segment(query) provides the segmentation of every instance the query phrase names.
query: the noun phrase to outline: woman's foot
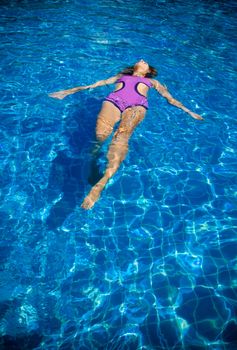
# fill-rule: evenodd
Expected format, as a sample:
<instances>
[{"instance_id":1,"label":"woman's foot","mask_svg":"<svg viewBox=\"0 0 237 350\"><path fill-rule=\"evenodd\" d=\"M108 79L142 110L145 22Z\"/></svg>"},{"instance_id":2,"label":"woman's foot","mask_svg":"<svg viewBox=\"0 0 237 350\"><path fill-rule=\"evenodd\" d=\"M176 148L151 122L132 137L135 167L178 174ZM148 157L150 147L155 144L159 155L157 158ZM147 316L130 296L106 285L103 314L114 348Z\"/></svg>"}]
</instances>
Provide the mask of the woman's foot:
<instances>
[{"instance_id":1,"label":"woman's foot","mask_svg":"<svg viewBox=\"0 0 237 350\"><path fill-rule=\"evenodd\" d=\"M106 184L97 183L96 185L92 187L91 191L89 193L85 198L82 204L81 205L82 208L88 210L92 208L97 200L98 200L103 189L105 185Z\"/></svg>"}]
</instances>

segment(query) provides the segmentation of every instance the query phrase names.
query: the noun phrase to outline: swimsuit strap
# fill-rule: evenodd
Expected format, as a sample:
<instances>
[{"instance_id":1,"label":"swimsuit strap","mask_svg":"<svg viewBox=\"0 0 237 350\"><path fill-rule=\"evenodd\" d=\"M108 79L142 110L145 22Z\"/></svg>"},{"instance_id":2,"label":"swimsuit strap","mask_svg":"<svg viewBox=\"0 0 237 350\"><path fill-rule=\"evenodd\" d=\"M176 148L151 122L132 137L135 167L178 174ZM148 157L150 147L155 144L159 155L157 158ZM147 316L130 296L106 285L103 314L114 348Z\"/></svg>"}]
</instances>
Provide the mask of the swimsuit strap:
<instances>
[{"instance_id":1,"label":"swimsuit strap","mask_svg":"<svg viewBox=\"0 0 237 350\"><path fill-rule=\"evenodd\" d=\"M121 82L126 83L126 81L127 81L134 83L134 86L139 83L142 83L148 86L148 87L152 87L152 84L150 80L149 79L149 78L137 76L128 75L124 75L118 79L117 82L117 83Z\"/></svg>"}]
</instances>

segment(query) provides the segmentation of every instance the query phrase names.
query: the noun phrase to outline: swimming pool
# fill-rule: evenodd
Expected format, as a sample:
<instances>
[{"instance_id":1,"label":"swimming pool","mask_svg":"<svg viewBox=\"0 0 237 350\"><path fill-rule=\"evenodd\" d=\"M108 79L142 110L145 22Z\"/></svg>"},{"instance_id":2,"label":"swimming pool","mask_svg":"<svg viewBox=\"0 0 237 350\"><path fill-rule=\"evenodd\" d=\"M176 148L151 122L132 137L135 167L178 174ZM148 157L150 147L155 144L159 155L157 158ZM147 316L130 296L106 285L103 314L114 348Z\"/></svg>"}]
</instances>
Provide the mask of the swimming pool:
<instances>
[{"instance_id":1,"label":"swimming pool","mask_svg":"<svg viewBox=\"0 0 237 350\"><path fill-rule=\"evenodd\" d=\"M236 5L234 1L186 1L152 0L52 1L11 1L1 1L1 99L2 111L0 121L1 217L1 319L0 323L1 349L78 349L82 350L153 349L177 350L226 349L231 350L237 348L236 297L237 288L236 231L237 220L236 193L236 48ZM95 121L104 96L111 91L109 87L79 93L59 102L48 98L47 93L64 88L91 83L115 74L122 68L133 63L139 58L143 58L159 69L158 79L165 84L176 98L205 118L205 122L196 121L168 104L152 90L150 94L148 115L133 135L128 156L118 172L110 182L92 211L81 210L80 205L89 188L90 152L93 144ZM102 152L100 167L104 167L106 144Z\"/></svg>"}]
</instances>

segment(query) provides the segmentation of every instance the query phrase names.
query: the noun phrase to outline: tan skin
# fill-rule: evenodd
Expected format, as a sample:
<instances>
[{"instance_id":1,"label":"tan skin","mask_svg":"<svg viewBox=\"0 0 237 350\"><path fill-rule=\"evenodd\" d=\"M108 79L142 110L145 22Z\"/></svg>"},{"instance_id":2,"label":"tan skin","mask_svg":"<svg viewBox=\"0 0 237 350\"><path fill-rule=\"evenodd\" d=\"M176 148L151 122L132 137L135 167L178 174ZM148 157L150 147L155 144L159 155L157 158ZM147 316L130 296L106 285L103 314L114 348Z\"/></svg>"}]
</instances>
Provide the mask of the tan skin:
<instances>
[{"instance_id":1,"label":"tan skin","mask_svg":"<svg viewBox=\"0 0 237 350\"><path fill-rule=\"evenodd\" d=\"M121 163L125 158L128 151L128 142L135 128L144 118L147 110L141 106L136 106L126 109L122 114L118 108L108 101L105 101L98 116L96 124L96 137L99 145L109 137L113 131L114 127L117 122L120 122L116 132L115 132L107 154L108 163L104 175L92 188L89 193L85 198L81 206L83 209L91 209L99 198L102 191L111 177L113 176L118 169ZM195 119L204 120L201 116L191 111L180 102L172 97L165 86L162 85L158 80L150 79L154 88L172 105L181 109ZM99 81L91 85L85 86L81 86L49 94L50 97L61 99L76 92L97 87L116 83L116 82L120 76L118 75L104 80ZM133 75L145 77L148 72L149 74L149 66L145 61L141 60L134 65L134 70ZM149 88L144 84L140 83L138 87L139 92L145 96L146 96ZM115 91L120 88L120 84L116 84Z\"/></svg>"}]
</instances>

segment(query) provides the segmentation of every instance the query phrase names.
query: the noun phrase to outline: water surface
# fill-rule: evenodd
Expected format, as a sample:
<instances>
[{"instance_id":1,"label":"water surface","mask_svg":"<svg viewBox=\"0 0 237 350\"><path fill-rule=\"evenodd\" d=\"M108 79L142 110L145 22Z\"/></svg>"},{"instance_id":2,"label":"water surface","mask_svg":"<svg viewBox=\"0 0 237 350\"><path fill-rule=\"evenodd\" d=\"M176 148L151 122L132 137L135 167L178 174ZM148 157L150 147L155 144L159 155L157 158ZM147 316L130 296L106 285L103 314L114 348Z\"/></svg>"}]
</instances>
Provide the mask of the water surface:
<instances>
[{"instance_id":1,"label":"water surface","mask_svg":"<svg viewBox=\"0 0 237 350\"><path fill-rule=\"evenodd\" d=\"M109 350L126 349L199 350L203 349L230 350L237 348L236 299L237 278L236 205L236 61L236 1L138 1L111 0L93 1L1 1L1 84L0 153L1 281L0 328L2 349L51 349ZM46 96L52 91L80 85L86 85L113 75L128 64L132 64L141 58L158 68L160 82L167 86L171 94L192 110L203 115L205 122L197 121L170 105L153 90L149 97L150 110L131 138L129 154L118 172L110 182L92 211L86 212L79 207L90 186L88 179L96 118L104 97L111 91L109 86L79 93L59 102ZM101 156L100 168L105 166L106 143Z\"/></svg>"}]
</instances>

